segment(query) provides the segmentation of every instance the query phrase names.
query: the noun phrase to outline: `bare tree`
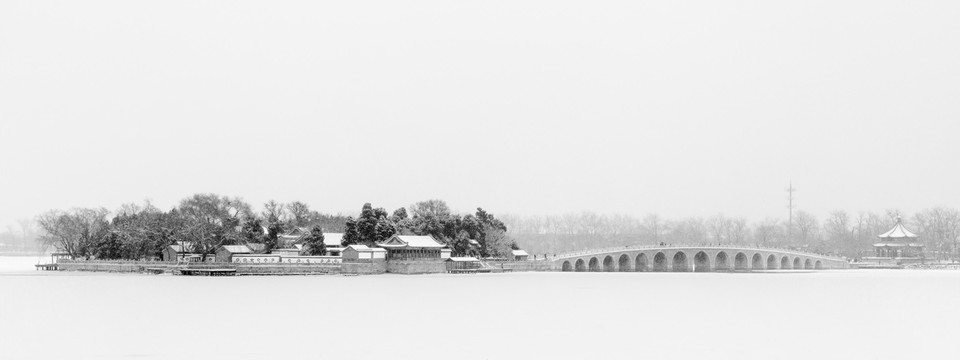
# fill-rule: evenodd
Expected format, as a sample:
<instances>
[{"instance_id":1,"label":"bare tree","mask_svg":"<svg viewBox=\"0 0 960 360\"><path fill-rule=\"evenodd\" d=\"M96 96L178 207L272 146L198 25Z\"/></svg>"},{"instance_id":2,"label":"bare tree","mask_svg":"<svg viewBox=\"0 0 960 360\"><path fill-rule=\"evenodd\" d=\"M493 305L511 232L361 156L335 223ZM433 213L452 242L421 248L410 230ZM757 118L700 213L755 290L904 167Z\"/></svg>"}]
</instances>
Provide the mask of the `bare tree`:
<instances>
[{"instance_id":1,"label":"bare tree","mask_svg":"<svg viewBox=\"0 0 960 360\"><path fill-rule=\"evenodd\" d=\"M308 205L299 201L295 201L286 205L286 209L289 216L289 221L292 226L297 227L301 227L305 226L309 223L311 212Z\"/></svg>"},{"instance_id":2,"label":"bare tree","mask_svg":"<svg viewBox=\"0 0 960 360\"><path fill-rule=\"evenodd\" d=\"M746 244L747 239L750 235L747 219L742 217L738 217L730 220L730 225L728 228L728 233L727 238L729 242L736 244Z\"/></svg>"},{"instance_id":3,"label":"bare tree","mask_svg":"<svg viewBox=\"0 0 960 360\"><path fill-rule=\"evenodd\" d=\"M643 222L643 226L647 232L651 234L654 242L658 243L662 241L663 233L664 230L662 225L662 221L658 215L654 213L655 214L650 214L644 217Z\"/></svg>"},{"instance_id":4,"label":"bare tree","mask_svg":"<svg viewBox=\"0 0 960 360\"><path fill-rule=\"evenodd\" d=\"M263 208L261 212L261 216L263 220L269 223L272 222L279 222L283 221L284 217L284 203L279 203L273 200L269 200L268 202L264 203Z\"/></svg>"},{"instance_id":5,"label":"bare tree","mask_svg":"<svg viewBox=\"0 0 960 360\"><path fill-rule=\"evenodd\" d=\"M731 225L731 221L722 214L718 214L710 219L708 225L712 241L718 244L723 243Z\"/></svg>"},{"instance_id":6,"label":"bare tree","mask_svg":"<svg viewBox=\"0 0 960 360\"><path fill-rule=\"evenodd\" d=\"M851 233L850 218L846 211L838 210L830 213L828 217L824 222L823 227L831 248L839 249L842 254L849 255L855 255L851 254L850 237ZM851 252L855 253L855 250Z\"/></svg>"},{"instance_id":7,"label":"bare tree","mask_svg":"<svg viewBox=\"0 0 960 360\"><path fill-rule=\"evenodd\" d=\"M779 219L769 218L756 225L753 232L755 241L759 246L770 246L780 238L781 234L781 228Z\"/></svg>"},{"instance_id":8,"label":"bare tree","mask_svg":"<svg viewBox=\"0 0 960 360\"><path fill-rule=\"evenodd\" d=\"M922 240L926 243L928 248L936 249L935 251L937 260L943 260L949 258L955 261L957 257L957 243L960 236L960 213L955 209L940 207L936 207L923 210L914 216L914 223L918 225L919 234Z\"/></svg>"},{"instance_id":9,"label":"bare tree","mask_svg":"<svg viewBox=\"0 0 960 360\"><path fill-rule=\"evenodd\" d=\"M816 233L818 231L819 227L818 221L815 216L807 212L801 210L796 212L794 216L794 224L797 231L798 239L801 246L808 246L812 243Z\"/></svg>"},{"instance_id":10,"label":"bare tree","mask_svg":"<svg viewBox=\"0 0 960 360\"><path fill-rule=\"evenodd\" d=\"M109 225L106 219L108 212L105 208L90 209L79 208L66 211L52 210L37 217L37 223L44 234L41 238L44 244L53 246L59 251L65 252L74 258L90 258L97 243L101 241L107 234Z\"/></svg>"}]
</instances>

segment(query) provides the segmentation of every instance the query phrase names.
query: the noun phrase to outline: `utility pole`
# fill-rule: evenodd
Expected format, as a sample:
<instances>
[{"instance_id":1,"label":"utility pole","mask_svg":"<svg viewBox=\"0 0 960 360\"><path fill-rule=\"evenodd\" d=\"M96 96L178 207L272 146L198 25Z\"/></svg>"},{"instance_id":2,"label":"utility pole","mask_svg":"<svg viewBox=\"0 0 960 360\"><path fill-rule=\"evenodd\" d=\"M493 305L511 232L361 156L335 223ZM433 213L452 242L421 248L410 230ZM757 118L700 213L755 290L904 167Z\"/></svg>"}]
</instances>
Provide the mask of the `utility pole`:
<instances>
[{"instance_id":1,"label":"utility pole","mask_svg":"<svg viewBox=\"0 0 960 360\"><path fill-rule=\"evenodd\" d=\"M793 194L796 190L792 185L792 180L786 190L788 193L788 205L789 213L788 222L788 226L787 243L792 245L792 228L793 230L792 216L794 208L793 203Z\"/></svg>"}]
</instances>

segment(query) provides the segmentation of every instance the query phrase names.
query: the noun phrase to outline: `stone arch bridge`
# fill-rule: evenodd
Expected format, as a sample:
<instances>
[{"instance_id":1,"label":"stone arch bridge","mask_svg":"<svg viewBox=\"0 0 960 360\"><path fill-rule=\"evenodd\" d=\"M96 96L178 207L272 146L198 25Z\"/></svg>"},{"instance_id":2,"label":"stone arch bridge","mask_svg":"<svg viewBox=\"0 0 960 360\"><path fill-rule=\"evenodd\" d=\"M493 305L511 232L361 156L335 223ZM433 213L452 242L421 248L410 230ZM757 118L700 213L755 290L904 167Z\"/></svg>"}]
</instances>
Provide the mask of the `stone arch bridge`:
<instances>
[{"instance_id":1,"label":"stone arch bridge","mask_svg":"<svg viewBox=\"0 0 960 360\"><path fill-rule=\"evenodd\" d=\"M802 270L843 269L849 268L849 263L843 258L789 250L731 246L645 246L583 251L577 253L559 254L551 259L555 270L577 272L700 272L804 269Z\"/></svg>"}]
</instances>

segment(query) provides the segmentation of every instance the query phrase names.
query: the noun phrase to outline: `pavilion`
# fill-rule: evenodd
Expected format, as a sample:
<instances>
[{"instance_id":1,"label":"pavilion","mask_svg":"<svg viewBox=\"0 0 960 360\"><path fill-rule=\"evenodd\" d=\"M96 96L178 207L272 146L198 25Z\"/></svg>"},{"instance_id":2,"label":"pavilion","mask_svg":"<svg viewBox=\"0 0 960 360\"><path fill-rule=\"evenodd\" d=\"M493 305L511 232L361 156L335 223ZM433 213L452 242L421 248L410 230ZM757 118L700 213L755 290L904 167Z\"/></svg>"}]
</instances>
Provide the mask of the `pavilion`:
<instances>
[{"instance_id":1,"label":"pavilion","mask_svg":"<svg viewBox=\"0 0 960 360\"><path fill-rule=\"evenodd\" d=\"M377 244L377 246L387 251L387 259L406 260L436 260L440 261L449 258L451 250L445 245L429 235L422 236L406 235L395 235L390 238Z\"/></svg>"},{"instance_id":2,"label":"pavilion","mask_svg":"<svg viewBox=\"0 0 960 360\"><path fill-rule=\"evenodd\" d=\"M429 235L422 236L406 235L395 235L390 238L375 245L380 248L386 250L386 272L391 273L411 274L432 273L442 273L446 272L445 260L451 257L451 250L444 244Z\"/></svg>"},{"instance_id":3,"label":"pavilion","mask_svg":"<svg viewBox=\"0 0 960 360\"><path fill-rule=\"evenodd\" d=\"M873 245L876 253L875 259L879 262L892 262L897 264L919 262L923 262L923 245L915 241L919 237L905 228L899 216L896 223L892 229L878 236L881 241Z\"/></svg>"}]
</instances>

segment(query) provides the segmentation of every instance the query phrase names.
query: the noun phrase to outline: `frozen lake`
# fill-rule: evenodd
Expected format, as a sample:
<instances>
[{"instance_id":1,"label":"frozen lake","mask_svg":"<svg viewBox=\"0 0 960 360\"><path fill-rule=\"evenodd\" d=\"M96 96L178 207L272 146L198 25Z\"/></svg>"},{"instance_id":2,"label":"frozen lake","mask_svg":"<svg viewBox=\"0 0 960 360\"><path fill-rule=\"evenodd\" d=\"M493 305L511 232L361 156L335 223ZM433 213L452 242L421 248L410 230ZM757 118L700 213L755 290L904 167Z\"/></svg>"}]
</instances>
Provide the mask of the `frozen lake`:
<instances>
[{"instance_id":1,"label":"frozen lake","mask_svg":"<svg viewBox=\"0 0 960 360\"><path fill-rule=\"evenodd\" d=\"M217 277L40 272L31 269L37 258L0 257L0 359L255 359L295 357L313 359L614 359L693 359L917 359L922 357L957 358L960 332L960 271L872 271L860 270L809 272L731 273L535 273L409 276Z\"/></svg>"}]
</instances>

